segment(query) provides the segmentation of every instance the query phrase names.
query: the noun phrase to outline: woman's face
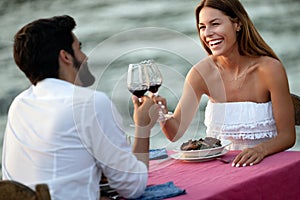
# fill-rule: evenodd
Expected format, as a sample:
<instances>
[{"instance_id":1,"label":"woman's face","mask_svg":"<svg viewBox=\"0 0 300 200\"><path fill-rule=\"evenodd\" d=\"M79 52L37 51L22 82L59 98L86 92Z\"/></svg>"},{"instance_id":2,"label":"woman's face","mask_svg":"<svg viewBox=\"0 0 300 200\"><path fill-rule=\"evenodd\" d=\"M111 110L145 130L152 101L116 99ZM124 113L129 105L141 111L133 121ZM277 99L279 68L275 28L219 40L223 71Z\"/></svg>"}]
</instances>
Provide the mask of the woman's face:
<instances>
[{"instance_id":1,"label":"woman's face","mask_svg":"<svg viewBox=\"0 0 300 200\"><path fill-rule=\"evenodd\" d=\"M198 24L200 31L200 38L204 43L211 51L213 55L220 56L220 55L225 56L230 54L233 52L238 51L237 35L236 34L240 29L239 23L232 22L229 17L225 15L219 10L208 7L203 7L199 14L199 24Z\"/></svg>"}]
</instances>

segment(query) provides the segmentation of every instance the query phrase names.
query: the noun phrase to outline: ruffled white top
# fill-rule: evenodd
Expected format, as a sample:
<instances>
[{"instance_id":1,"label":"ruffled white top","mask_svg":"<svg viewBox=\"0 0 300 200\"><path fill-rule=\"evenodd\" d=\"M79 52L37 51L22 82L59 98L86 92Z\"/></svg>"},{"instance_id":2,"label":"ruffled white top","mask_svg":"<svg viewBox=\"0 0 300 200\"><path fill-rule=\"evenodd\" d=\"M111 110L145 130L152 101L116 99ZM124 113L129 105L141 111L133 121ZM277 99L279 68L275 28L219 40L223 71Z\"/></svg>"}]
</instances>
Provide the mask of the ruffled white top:
<instances>
[{"instance_id":1,"label":"ruffled white top","mask_svg":"<svg viewBox=\"0 0 300 200\"><path fill-rule=\"evenodd\" d=\"M208 136L215 137L215 138L231 140L232 142L231 149L241 149L254 146L257 144L270 139L277 135L277 131L274 116L273 117L272 103L270 102L265 103L245 102L236 102L214 103L209 100L205 112L205 118L204 122L207 128L206 132Z\"/></svg>"}]
</instances>

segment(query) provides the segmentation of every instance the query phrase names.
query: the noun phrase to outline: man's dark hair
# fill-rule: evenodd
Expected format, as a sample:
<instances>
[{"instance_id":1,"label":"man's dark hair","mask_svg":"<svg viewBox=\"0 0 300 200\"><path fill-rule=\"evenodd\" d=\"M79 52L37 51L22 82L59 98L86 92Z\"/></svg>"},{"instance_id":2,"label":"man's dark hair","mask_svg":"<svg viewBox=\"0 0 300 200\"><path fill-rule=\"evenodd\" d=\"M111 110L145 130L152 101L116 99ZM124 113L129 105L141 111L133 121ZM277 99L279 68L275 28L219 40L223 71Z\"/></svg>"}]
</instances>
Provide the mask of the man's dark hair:
<instances>
[{"instance_id":1,"label":"man's dark hair","mask_svg":"<svg viewBox=\"0 0 300 200\"><path fill-rule=\"evenodd\" d=\"M50 18L36 20L26 25L17 32L14 38L14 48L13 50L15 62L18 66L25 74L28 77L32 84L36 85L40 81L46 78L58 78L59 66L58 57L60 50L64 50L74 56L74 53L72 48L72 44L74 41L72 30L75 28L76 24L73 18L69 16L66 15L62 16L57 16Z\"/></svg>"}]
</instances>

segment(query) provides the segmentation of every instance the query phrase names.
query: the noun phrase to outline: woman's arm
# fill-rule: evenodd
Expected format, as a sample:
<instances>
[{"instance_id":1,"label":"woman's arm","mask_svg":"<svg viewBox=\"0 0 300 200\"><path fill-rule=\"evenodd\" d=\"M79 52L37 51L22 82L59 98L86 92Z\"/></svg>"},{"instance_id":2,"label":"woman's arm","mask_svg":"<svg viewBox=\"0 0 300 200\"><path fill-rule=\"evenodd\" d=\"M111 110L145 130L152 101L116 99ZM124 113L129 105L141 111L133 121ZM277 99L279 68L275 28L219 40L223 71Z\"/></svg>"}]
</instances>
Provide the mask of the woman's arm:
<instances>
[{"instance_id":1,"label":"woman's arm","mask_svg":"<svg viewBox=\"0 0 300 200\"><path fill-rule=\"evenodd\" d=\"M200 67L196 65L190 70L186 77L185 84L184 82L183 92L179 102L177 105L172 118L164 122L161 122L161 126L164 133L169 140L174 142L178 140L184 134L191 122L194 116L197 111L202 94L204 93L202 88L205 86L204 80L200 74Z\"/></svg>"},{"instance_id":2,"label":"woman's arm","mask_svg":"<svg viewBox=\"0 0 300 200\"><path fill-rule=\"evenodd\" d=\"M266 70L270 75L266 78L266 82L270 92L273 108L273 112L276 124L277 130L278 135L270 141L265 143L261 144L261 146L264 150L266 156L277 152L285 150L293 146L295 142L296 137L295 133L294 108L292 100L289 89L288 81L286 73L281 63L278 61L274 63L275 67L267 67Z\"/></svg>"},{"instance_id":3,"label":"woman's arm","mask_svg":"<svg viewBox=\"0 0 300 200\"><path fill-rule=\"evenodd\" d=\"M259 163L263 158L267 156L287 149L293 146L295 142L295 132L294 109L293 104L290 93L289 88L287 76L282 63L277 60L270 58L264 58L267 60L261 68L259 74L259 78L262 79L263 78L265 86L269 92L272 103L273 108L273 112L276 124L277 130L277 136L266 142L262 143L258 145L253 148L245 149L234 161L234 163L238 163L240 165L247 165Z\"/></svg>"}]
</instances>

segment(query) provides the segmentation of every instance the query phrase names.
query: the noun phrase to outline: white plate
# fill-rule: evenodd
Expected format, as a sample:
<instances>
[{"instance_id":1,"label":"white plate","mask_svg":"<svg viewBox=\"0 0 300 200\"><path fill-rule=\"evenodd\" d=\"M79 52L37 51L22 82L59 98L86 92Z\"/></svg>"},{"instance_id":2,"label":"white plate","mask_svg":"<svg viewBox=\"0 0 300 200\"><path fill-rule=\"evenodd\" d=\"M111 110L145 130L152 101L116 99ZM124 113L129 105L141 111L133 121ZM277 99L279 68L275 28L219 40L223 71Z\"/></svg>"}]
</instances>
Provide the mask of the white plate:
<instances>
[{"instance_id":1,"label":"white plate","mask_svg":"<svg viewBox=\"0 0 300 200\"><path fill-rule=\"evenodd\" d=\"M182 154L180 153L171 154L170 157L177 160L180 160L188 162L204 162L212 160L225 154L230 150L224 149L223 151L217 154L203 157L182 157Z\"/></svg>"},{"instance_id":2,"label":"white plate","mask_svg":"<svg viewBox=\"0 0 300 200\"><path fill-rule=\"evenodd\" d=\"M174 150L179 153L181 157L190 158L194 158L205 157L213 155L219 154L223 151L225 147L229 146L232 142L228 140L221 140L221 142L222 146L213 148L198 150L188 150L190 151Z\"/></svg>"}]
</instances>

